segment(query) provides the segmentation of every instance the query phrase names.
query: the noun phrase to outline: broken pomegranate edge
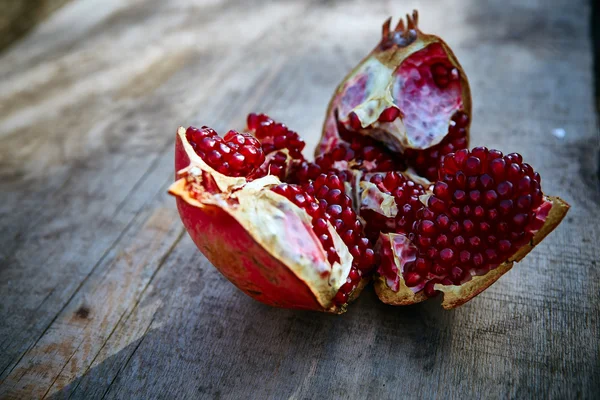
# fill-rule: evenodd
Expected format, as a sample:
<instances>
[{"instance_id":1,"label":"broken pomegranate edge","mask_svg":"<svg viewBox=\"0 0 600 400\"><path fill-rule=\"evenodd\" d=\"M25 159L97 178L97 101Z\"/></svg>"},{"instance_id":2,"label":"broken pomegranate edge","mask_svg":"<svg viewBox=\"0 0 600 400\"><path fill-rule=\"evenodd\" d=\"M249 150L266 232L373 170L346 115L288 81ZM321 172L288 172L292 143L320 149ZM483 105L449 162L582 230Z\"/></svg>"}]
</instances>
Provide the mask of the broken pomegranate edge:
<instances>
[{"instance_id":1,"label":"broken pomegranate edge","mask_svg":"<svg viewBox=\"0 0 600 400\"><path fill-rule=\"evenodd\" d=\"M568 212L570 206L560 198L547 196L546 199L551 202L552 206L543 226L534 235L530 242L519 249L507 260L484 275L478 276L473 276L471 280L459 286L436 284L435 289L441 291L443 295L442 305L443 309L451 309L464 304L482 292L512 268L514 262L519 262L538 244L551 232L556 228ZM397 292L389 288L385 277L381 276L374 278L374 285L376 293L380 300L387 304L394 305L409 305L424 301L428 298L422 291L415 293L407 287L401 274L399 274L400 286Z\"/></svg>"},{"instance_id":2,"label":"broken pomegranate edge","mask_svg":"<svg viewBox=\"0 0 600 400\"><path fill-rule=\"evenodd\" d=\"M329 103L320 141L315 150L315 156L328 152L341 141L347 141L340 131L340 124L346 129L354 130L356 134L367 135L385 143L389 148L397 152L408 150L423 150L432 148L448 136L448 129L452 123L452 115L464 113L468 119L464 127L465 147L468 147L472 107L470 89L467 77L451 48L439 37L421 32L418 27L418 12L414 10L412 16L406 15L406 28L402 18L394 30L390 30L391 18L384 22L381 42L341 81ZM438 87L430 69L442 64L453 73L455 82L445 83L443 87ZM414 89L414 85L428 85L429 94L421 99ZM426 71L416 78L410 74L428 62ZM455 90L453 96L443 92L450 87ZM430 107L426 102L437 101L441 103ZM409 135L408 128L409 124L416 131ZM396 109L393 114L388 111ZM425 127L417 129L417 125Z\"/></svg>"},{"instance_id":3,"label":"broken pomegranate edge","mask_svg":"<svg viewBox=\"0 0 600 400\"><path fill-rule=\"evenodd\" d=\"M177 207L184 225L196 245L207 258L225 277L246 294L263 303L278 307L323 311L333 313L342 313L346 311L346 304L336 305L333 300L346 279L351 268L352 258L336 231L329 225L329 231L340 259L332 265L327 261L327 255L312 230L308 214L285 197L267 188L281 183L276 176L269 175L247 183L244 177L228 177L214 170L197 155L187 139L185 128L179 128L176 139L175 152L175 163L178 178L168 191L176 197ZM368 282L368 278L363 278L350 294L349 301L353 301Z\"/></svg>"}]
</instances>

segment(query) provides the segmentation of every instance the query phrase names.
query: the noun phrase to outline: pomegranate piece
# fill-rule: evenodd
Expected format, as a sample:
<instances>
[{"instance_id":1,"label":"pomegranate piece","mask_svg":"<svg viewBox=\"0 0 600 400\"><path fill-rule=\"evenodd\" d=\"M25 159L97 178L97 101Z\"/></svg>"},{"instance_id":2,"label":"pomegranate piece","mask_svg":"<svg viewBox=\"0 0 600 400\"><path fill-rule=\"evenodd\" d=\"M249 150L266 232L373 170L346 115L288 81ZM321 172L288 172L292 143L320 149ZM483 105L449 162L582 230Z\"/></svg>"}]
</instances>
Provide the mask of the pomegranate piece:
<instances>
[{"instance_id":1,"label":"pomegranate piece","mask_svg":"<svg viewBox=\"0 0 600 400\"><path fill-rule=\"evenodd\" d=\"M352 267L345 282L341 287L334 299L334 305L343 306L360 283L363 276L370 273L375 263L375 254L370 243L362 234L362 226L352 208L352 201L345 193L343 181L336 175L332 174L328 175L322 173L314 182L310 182L303 186L284 183L273 188L272 190L284 196L298 206L302 208L311 216L313 230L327 253L327 257L330 264L340 262L338 253L333 243L329 230L329 224L333 227L349 250L353 258Z\"/></svg>"},{"instance_id":2,"label":"pomegranate piece","mask_svg":"<svg viewBox=\"0 0 600 400\"><path fill-rule=\"evenodd\" d=\"M233 130L229 131L223 139L212 129L204 126L200 129L189 127L186 131L186 138L190 145L200 157L204 159L206 163L217 170L224 175L233 176L246 176L256 169L264 162L265 158L263 150L257 139L248 134L241 134Z\"/></svg>"},{"instance_id":3,"label":"pomegranate piece","mask_svg":"<svg viewBox=\"0 0 600 400\"><path fill-rule=\"evenodd\" d=\"M376 283L377 293L383 301L392 304L412 304L445 292L443 307L451 308L464 303L482 291L507 271L559 223L568 210L568 205L559 199L543 196L540 185L540 176L515 153L504 156L501 152L480 147L469 151L464 149L444 156L439 171L439 180L428 190L395 173L379 174L372 177L369 182L361 182L361 217L366 212L379 214L379 221L367 216L367 232L372 220L378 225L382 219L386 224L380 235L379 246L381 261L378 271L381 277ZM380 206L384 203L387 195L388 207Z\"/></svg>"},{"instance_id":4,"label":"pomegranate piece","mask_svg":"<svg viewBox=\"0 0 600 400\"><path fill-rule=\"evenodd\" d=\"M321 140L317 148L316 155L327 153L340 144L355 136L368 136L385 143L391 150L403 154L407 165L429 180L435 181L437 168L442 155L468 147L471 106L470 88L465 73L449 46L439 37L421 32L418 26L418 15L415 10L412 15L406 15L406 23L401 19L395 29L391 29L391 18L384 23L381 40L368 56L345 77L336 90L328 109Z\"/></svg>"},{"instance_id":5,"label":"pomegranate piece","mask_svg":"<svg viewBox=\"0 0 600 400\"><path fill-rule=\"evenodd\" d=\"M184 225L198 247L220 272L248 295L266 304L281 307L316 310L336 313L345 312L348 303L356 298L369 279L375 264L376 255L370 242L364 237L361 224L352 207L352 200L347 194L343 179L334 174L322 175L301 185L281 182L279 170L274 172L278 154L283 152L285 161L300 161L287 156L301 147L291 134L286 135L290 139L286 146L270 147L272 138L280 134L259 133L267 141L265 145L248 133L242 134L232 131L222 139L210 128L201 128L179 129L176 140L175 161L178 179L168 191L177 198L177 205ZM227 157L215 158L209 150L220 144L228 146L233 142L246 154L245 146L251 146L261 156L246 165L231 163ZM206 145L206 137L219 144ZM264 156L264 149L271 152Z\"/></svg>"}]
</instances>

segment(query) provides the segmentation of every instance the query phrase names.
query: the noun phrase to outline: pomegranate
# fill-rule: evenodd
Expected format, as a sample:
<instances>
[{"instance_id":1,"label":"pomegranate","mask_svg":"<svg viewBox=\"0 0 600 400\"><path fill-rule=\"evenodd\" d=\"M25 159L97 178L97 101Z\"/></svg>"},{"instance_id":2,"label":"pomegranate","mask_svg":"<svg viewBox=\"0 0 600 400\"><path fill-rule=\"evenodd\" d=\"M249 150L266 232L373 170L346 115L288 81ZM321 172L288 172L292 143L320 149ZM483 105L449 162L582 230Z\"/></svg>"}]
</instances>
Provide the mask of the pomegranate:
<instances>
[{"instance_id":1,"label":"pomegranate","mask_svg":"<svg viewBox=\"0 0 600 400\"><path fill-rule=\"evenodd\" d=\"M432 181L436 178L436 170L442 155L468 147L468 134L471 112L471 101L468 80L461 66L449 46L439 37L421 32L418 26L418 14L415 10L412 15L407 15L406 23L401 19L395 29L391 29L391 18L384 23L381 40L369 55L362 60L344 79L337 89L328 107L321 140L316 151L316 155L327 153L341 143L349 141L354 137L363 135L372 137L386 144L388 148L398 153L403 153L406 163L420 175Z\"/></svg>"},{"instance_id":2,"label":"pomegranate","mask_svg":"<svg viewBox=\"0 0 600 400\"><path fill-rule=\"evenodd\" d=\"M272 306L342 313L373 277L377 295L385 303L396 305L413 304L443 293L442 307L451 308L464 304L496 281L558 225L570 207L559 198L543 195L540 176L516 153L507 154L481 147L468 150L471 105L468 79L449 47L440 38L419 32L417 11L391 30L389 19L384 25L381 43L341 82L330 104L315 161L306 160L302 153L305 143L295 131L263 114L249 114L245 132L229 131L222 138L211 128L178 128L175 147L176 182L170 187L183 222L195 244L224 276L249 296Z\"/></svg>"},{"instance_id":3,"label":"pomegranate","mask_svg":"<svg viewBox=\"0 0 600 400\"><path fill-rule=\"evenodd\" d=\"M568 211L569 206L560 199L544 196L540 187L540 177L516 152L505 156L500 151L479 147L469 151L465 149L444 156L439 171L439 180L431 187L427 189L396 172L378 173L361 182L361 214L367 222L367 232L380 231L378 246L381 259L378 269L379 277L375 284L377 294L384 303L402 305L416 303L444 292L443 308L452 308L462 304L477 295L510 269L515 261L519 261L556 226Z\"/></svg>"},{"instance_id":4,"label":"pomegranate","mask_svg":"<svg viewBox=\"0 0 600 400\"><path fill-rule=\"evenodd\" d=\"M248 119L248 133L229 131L222 140L211 128L180 128L177 134L175 153L175 163L178 178L168 191L177 197L177 206L185 226L195 243L211 262L232 282L251 297L272 306L326 311L336 313L345 311L347 303L356 298L369 279L376 260L372 245L362 232L362 225L354 211L343 180L335 174L321 174L301 185L283 182L287 166L305 161L300 152L305 143L292 132L265 116L251 114ZM283 154L283 163L277 162L277 154Z\"/></svg>"}]
</instances>

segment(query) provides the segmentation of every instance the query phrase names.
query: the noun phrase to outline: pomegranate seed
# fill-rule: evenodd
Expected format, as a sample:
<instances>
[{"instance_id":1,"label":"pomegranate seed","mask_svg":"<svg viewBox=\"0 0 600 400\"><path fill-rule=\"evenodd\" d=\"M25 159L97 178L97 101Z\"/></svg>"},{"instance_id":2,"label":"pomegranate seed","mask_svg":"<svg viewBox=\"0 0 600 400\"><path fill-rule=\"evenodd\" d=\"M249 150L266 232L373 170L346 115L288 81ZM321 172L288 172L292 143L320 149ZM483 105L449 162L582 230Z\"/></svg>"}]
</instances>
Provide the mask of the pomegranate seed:
<instances>
[{"instance_id":1,"label":"pomegranate seed","mask_svg":"<svg viewBox=\"0 0 600 400\"><path fill-rule=\"evenodd\" d=\"M465 244L465 239L461 236L457 236L453 238L454 245L458 248L460 248L464 246Z\"/></svg>"},{"instance_id":2,"label":"pomegranate seed","mask_svg":"<svg viewBox=\"0 0 600 400\"><path fill-rule=\"evenodd\" d=\"M425 293L427 297L432 297L436 296L439 292L434 289L435 281L428 281L424 288L424 293Z\"/></svg>"},{"instance_id":3,"label":"pomegranate seed","mask_svg":"<svg viewBox=\"0 0 600 400\"><path fill-rule=\"evenodd\" d=\"M469 251L465 250L464 250L460 252L459 256L460 262L466 264L470 261L471 257L471 253Z\"/></svg>"},{"instance_id":4,"label":"pomegranate seed","mask_svg":"<svg viewBox=\"0 0 600 400\"><path fill-rule=\"evenodd\" d=\"M340 305L345 304L348 300L348 294L340 290L336 295L333 300L335 304Z\"/></svg>"},{"instance_id":5,"label":"pomegranate seed","mask_svg":"<svg viewBox=\"0 0 600 400\"><path fill-rule=\"evenodd\" d=\"M456 190L453 194L453 198L455 202L460 203L464 202L465 201L467 197L466 193L462 190Z\"/></svg>"},{"instance_id":6,"label":"pomegranate seed","mask_svg":"<svg viewBox=\"0 0 600 400\"><path fill-rule=\"evenodd\" d=\"M380 122L391 122L395 120L400 114L400 110L398 108L394 107L390 107L386 109L380 114L380 115L378 119Z\"/></svg>"},{"instance_id":7,"label":"pomegranate seed","mask_svg":"<svg viewBox=\"0 0 600 400\"><path fill-rule=\"evenodd\" d=\"M472 157L468 157L465 163L465 173L468 175L478 175L480 172L481 165L481 161L479 158L471 156Z\"/></svg>"},{"instance_id":8,"label":"pomegranate seed","mask_svg":"<svg viewBox=\"0 0 600 400\"><path fill-rule=\"evenodd\" d=\"M448 263L452 261L454 257L454 253L451 249L447 248L444 249L439 252L439 255L442 261L443 261L446 263Z\"/></svg>"},{"instance_id":9,"label":"pomegranate seed","mask_svg":"<svg viewBox=\"0 0 600 400\"><path fill-rule=\"evenodd\" d=\"M350 124L351 128L355 131L358 131L362 129L362 124L358 116L353 112L352 111L349 115Z\"/></svg>"},{"instance_id":10,"label":"pomegranate seed","mask_svg":"<svg viewBox=\"0 0 600 400\"><path fill-rule=\"evenodd\" d=\"M453 267L455 268L452 268L450 275L453 281L459 281L461 278L463 274L463 270L462 269L458 267Z\"/></svg>"},{"instance_id":11,"label":"pomegranate seed","mask_svg":"<svg viewBox=\"0 0 600 400\"><path fill-rule=\"evenodd\" d=\"M407 286L412 287L418 285L421 280L421 276L418 273L414 272L410 272L408 273L407 273L405 278L406 284Z\"/></svg>"}]
</instances>

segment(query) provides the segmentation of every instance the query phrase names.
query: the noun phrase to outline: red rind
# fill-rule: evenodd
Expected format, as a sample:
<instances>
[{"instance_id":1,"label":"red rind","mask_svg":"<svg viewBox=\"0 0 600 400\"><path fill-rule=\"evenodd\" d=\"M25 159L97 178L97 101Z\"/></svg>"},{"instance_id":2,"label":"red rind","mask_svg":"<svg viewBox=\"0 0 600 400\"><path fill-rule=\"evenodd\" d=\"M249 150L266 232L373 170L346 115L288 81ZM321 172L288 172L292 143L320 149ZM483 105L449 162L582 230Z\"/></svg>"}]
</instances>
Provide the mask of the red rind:
<instances>
[{"instance_id":1,"label":"red rind","mask_svg":"<svg viewBox=\"0 0 600 400\"><path fill-rule=\"evenodd\" d=\"M178 196L177 207L185 227L193 241L212 264L231 282L249 296L261 302L272 306L288 308L325 311L337 311L326 305L320 304L305 282L295 275L289 268L266 252L233 217L218 207L212 206L194 207ZM283 290L287 295L281 296Z\"/></svg>"}]
</instances>

